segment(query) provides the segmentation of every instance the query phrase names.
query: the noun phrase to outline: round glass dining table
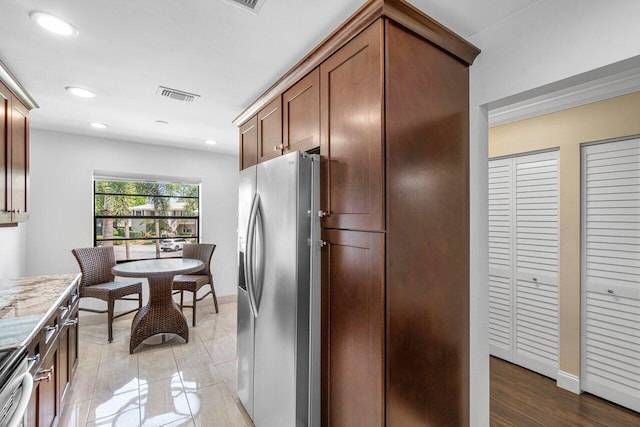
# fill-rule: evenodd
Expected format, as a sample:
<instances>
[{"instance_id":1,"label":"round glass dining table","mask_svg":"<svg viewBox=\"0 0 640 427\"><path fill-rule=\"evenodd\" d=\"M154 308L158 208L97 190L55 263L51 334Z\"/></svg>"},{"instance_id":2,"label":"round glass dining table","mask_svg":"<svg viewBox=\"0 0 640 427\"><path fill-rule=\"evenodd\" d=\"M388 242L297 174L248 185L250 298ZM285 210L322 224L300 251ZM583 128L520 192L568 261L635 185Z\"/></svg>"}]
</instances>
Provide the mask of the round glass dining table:
<instances>
[{"instance_id":1,"label":"round glass dining table","mask_svg":"<svg viewBox=\"0 0 640 427\"><path fill-rule=\"evenodd\" d=\"M116 265L112 269L113 274L120 277L147 278L149 286L149 302L139 310L132 322L130 342L130 354L145 340L157 334L167 333L176 334L188 342L189 332L187 320L173 300L172 291L173 280L175 275L194 273L202 269L204 265L200 260L181 258L167 258L127 262Z\"/></svg>"}]
</instances>

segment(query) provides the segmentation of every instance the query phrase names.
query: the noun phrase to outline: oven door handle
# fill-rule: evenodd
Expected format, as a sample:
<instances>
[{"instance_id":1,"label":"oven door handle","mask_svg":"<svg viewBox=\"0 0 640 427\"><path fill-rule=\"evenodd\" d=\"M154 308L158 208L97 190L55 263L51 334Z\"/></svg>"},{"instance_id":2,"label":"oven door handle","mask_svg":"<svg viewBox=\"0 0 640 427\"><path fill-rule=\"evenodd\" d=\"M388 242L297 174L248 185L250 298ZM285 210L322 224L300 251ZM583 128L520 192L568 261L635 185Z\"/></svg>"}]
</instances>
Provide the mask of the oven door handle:
<instances>
[{"instance_id":1,"label":"oven door handle","mask_svg":"<svg viewBox=\"0 0 640 427\"><path fill-rule=\"evenodd\" d=\"M20 426L24 419L31 396L33 385L34 384L32 375L28 372L24 372L22 379L22 393L16 409L14 413L12 418L7 425L7 427L16 427Z\"/></svg>"}]
</instances>

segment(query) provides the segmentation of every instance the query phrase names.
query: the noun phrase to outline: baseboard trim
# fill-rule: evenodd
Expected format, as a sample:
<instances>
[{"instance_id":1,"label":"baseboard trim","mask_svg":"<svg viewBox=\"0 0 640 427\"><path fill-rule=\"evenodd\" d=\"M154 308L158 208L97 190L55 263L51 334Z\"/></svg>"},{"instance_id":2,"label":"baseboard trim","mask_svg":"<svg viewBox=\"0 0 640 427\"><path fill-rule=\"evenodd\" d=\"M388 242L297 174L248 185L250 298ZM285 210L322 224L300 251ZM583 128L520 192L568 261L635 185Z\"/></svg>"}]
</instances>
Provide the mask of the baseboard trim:
<instances>
[{"instance_id":1,"label":"baseboard trim","mask_svg":"<svg viewBox=\"0 0 640 427\"><path fill-rule=\"evenodd\" d=\"M581 394L580 381L579 377L569 373L558 370L557 375L557 387L561 388L571 392L575 394Z\"/></svg>"}]
</instances>

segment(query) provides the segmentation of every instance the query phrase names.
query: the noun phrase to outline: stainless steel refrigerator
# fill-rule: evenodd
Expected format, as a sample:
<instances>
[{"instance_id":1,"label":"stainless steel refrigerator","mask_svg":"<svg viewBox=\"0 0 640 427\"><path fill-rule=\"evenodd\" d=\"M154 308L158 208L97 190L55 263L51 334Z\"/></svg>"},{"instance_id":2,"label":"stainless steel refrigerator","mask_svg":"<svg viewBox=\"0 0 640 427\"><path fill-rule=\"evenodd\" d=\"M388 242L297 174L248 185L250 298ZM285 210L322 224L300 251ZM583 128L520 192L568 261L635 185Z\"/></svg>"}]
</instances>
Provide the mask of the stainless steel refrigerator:
<instances>
[{"instance_id":1,"label":"stainless steel refrigerator","mask_svg":"<svg viewBox=\"0 0 640 427\"><path fill-rule=\"evenodd\" d=\"M319 156L293 152L243 170L240 174L239 203L239 256L237 352L237 384L238 396L257 427L320 426L320 316L319 225L317 213L319 209Z\"/></svg>"}]
</instances>

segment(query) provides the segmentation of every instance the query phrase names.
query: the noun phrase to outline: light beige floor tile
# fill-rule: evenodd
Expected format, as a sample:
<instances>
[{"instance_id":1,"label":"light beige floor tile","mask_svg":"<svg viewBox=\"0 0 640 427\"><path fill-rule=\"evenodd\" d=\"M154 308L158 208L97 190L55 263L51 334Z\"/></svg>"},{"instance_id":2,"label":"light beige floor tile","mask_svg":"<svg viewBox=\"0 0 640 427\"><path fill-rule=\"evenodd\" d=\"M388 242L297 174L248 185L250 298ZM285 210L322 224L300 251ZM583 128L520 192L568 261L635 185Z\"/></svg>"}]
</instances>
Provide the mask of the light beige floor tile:
<instances>
[{"instance_id":1,"label":"light beige floor tile","mask_svg":"<svg viewBox=\"0 0 640 427\"><path fill-rule=\"evenodd\" d=\"M103 349L103 345L84 340L81 339L78 344L78 366L91 366L99 364L101 356Z\"/></svg>"},{"instance_id":2,"label":"light beige floor tile","mask_svg":"<svg viewBox=\"0 0 640 427\"><path fill-rule=\"evenodd\" d=\"M222 381L222 378L206 351L204 354L196 354L192 357L177 359L177 363L181 378L185 389L196 389L215 384Z\"/></svg>"},{"instance_id":3,"label":"light beige floor tile","mask_svg":"<svg viewBox=\"0 0 640 427\"><path fill-rule=\"evenodd\" d=\"M137 355L128 356L127 358L107 357L103 357L99 366L96 381L95 394L105 389L110 390L120 389L125 384L130 383L134 383L137 388L137 380L139 376Z\"/></svg>"},{"instance_id":4,"label":"light beige floor tile","mask_svg":"<svg viewBox=\"0 0 640 427\"><path fill-rule=\"evenodd\" d=\"M234 399L238 399L237 390L237 360L233 360L228 362L217 365L216 364L216 368L222 377L224 382L228 389Z\"/></svg>"},{"instance_id":5,"label":"light beige floor tile","mask_svg":"<svg viewBox=\"0 0 640 427\"><path fill-rule=\"evenodd\" d=\"M120 389L114 390L111 394L107 394L103 396L94 395L92 399L88 416L88 420L100 420L111 417L116 414L123 413L132 409L138 409L140 401L138 388L133 388L129 382ZM136 381L131 379L131 382Z\"/></svg>"},{"instance_id":6,"label":"light beige floor tile","mask_svg":"<svg viewBox=\"0 0 640 427\"><path fill-rule=\"evenodd\" d=\"M66 404L71 404L80 402L91 399L95 387L97 371L96 366L79 366L76 371L74 380L65 398Z\"/></svg>"},{"instance_id":7,"label":"light beige floor tile","mask_svg":"<svg viewBox=\"0 0 640 427\"><path fill-rule=\"evenodd\" d=\"M87 421L91 400L86 400L82 402L64 405L58 425L66 427L84 427Z\"/></svg>"},{"instance_id":8,"label":"light beige floor tile","mask_svg":"<svg viewBox=\"0 0 640 427\"><path fill-rule=\"evenodd\" d=\"M236 344L227 334L210 340L203 340L203 342L214 364L224 363L236 359Z\"/></svg>"},{"instance_id":9,"label":"light beige floor tile","mask_svg":"<svg viewBox=\"0 0 640 427\"><path fill-rule=\"evenodd\" d=\"M139 408L135 408L126 411L96 420L92 420L86 424L86 427L133 427L140 426L140 413Z\"/></svg>"},{"instance_id":10,"label":"light beige floor tile","mask_svg":"<svg viewBox=\"0 0 640 427\"><path fill-rule=\"evenodd\" d=\"M149 383L143 382L140 387L140 399L141 405L140 409L142 426L161 426L190 416L190 411L187 399L180 379L177 375L172 378L169 378Z\"/></svg>"},{"instance_id":11,"label":"light beige floor tile","mask_svg":"<svg viewBox=\"0 0 640 427\"><path fill-rule=\"evenodd\" d=\"M102 346L103 348L101 357L101 361L103 360L109 363L122 360L127 360L133 358L137 358L137 353L130 354L129 349L129 339L125 340L115 340L111 343L106 343Z\"/></svg>"},{"instance_id":12,"label":"light beige floor tile","mask_svg":"<svg viewBox=\"0 0 640 427\"><path fill-rule=\"evenodd\" d=\"M187 392L187 396L192 415L196 425L200 427L219 426L245 426L244 419L234 400L223 383L220 383L191 392Z\"/></svg>"},{"instance_id":13,"label":"light beige floor tile","mask_svg":"<svg viewBox=\"0 0 640 427\"><path fill-rule=\"evenodd\" d=\"M209 355L199 335L191 329L190 334L190 338L188 343L176 343L171 345L175 358L178 359L194 356L200 354Z\"/></svg>"},{"instance_id":14,"label":"light beige floor tile","mask_svg":"<svg viewBox=\"0 0 640 427\"><path fill-rule=\"evenodd\" d=\"M139 378L141 381L152 382L162 379L171 377L178 374L178 370L171 347L165 344L151 349L146 349L138 354Z\"/></svg>"},{"instance_id":15,"label":"light beige floor tile","mask_svg":"<svg viewBox=\"0 0 640 427\"><path fill-rule=\"evenodd\" d=\"M189 418L184 418L180 420L167 424L166 424L161 427L195 427L195 424L192 417L187 417Z\"/></svg>"}]
</instances>

